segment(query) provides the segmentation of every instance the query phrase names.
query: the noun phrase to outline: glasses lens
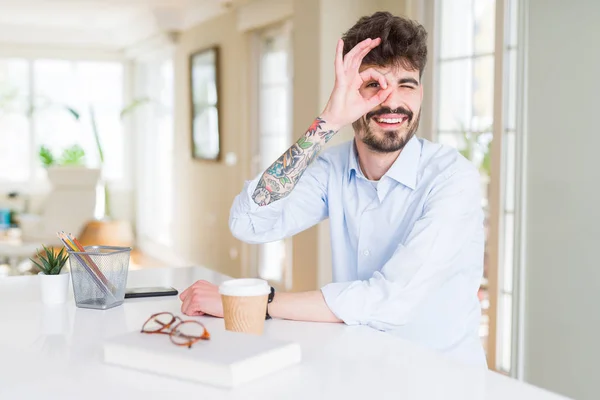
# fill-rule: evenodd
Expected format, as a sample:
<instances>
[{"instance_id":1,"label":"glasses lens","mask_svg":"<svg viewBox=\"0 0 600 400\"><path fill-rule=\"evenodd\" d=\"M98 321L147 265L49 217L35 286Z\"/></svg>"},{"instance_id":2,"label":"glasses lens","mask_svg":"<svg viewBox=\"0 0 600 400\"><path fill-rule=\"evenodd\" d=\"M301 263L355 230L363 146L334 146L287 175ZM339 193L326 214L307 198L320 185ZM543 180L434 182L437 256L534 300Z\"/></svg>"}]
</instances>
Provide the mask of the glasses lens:
<instances>
[{"instance_id":1,"label":"glasses lens","mask_svg":"<svg viewBox=\"0 0 600 400\"><path fill-rule=\"evenodd\" d=\"M143 327L143 331L148 332L155 332L159 331L164 328L168 325L174 323L174 318L171 314L167 313L162 313L155 316L148 321Z\"/></svg>"},{"instance_id":2,"label":"glasses lens","mask_svg":"<svg viewBox=\"0 0 600 400\"><path fill-rule=\"evenodd\" d=\"M176 326L176 327L171 335L171 340L175 343L179 345L185 345L197 340L203 337L205 329L201 324L195 321L188 321L184 322Z\"/></svg>"}]
</instances>

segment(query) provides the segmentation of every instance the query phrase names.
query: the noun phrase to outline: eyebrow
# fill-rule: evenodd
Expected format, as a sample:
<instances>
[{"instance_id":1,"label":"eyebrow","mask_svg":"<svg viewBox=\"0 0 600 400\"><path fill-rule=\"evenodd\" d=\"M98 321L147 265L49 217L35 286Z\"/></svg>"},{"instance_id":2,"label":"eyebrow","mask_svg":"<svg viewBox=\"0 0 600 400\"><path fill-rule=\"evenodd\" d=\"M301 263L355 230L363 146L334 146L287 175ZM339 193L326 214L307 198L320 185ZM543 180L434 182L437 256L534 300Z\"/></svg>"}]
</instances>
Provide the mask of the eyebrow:
<instances>
[{"instance_id":1,"label":"eyebrow","mask_svg":"<svg viewBox=\"0 0 600 400\"><path fill-rule=\"evenodd\" d=\"M399 84L402 85L402 84L411 83L415 85L415 86L419 86L419 83L413 78L403 78L399 80Z\"/></svg>"}]
</instances>

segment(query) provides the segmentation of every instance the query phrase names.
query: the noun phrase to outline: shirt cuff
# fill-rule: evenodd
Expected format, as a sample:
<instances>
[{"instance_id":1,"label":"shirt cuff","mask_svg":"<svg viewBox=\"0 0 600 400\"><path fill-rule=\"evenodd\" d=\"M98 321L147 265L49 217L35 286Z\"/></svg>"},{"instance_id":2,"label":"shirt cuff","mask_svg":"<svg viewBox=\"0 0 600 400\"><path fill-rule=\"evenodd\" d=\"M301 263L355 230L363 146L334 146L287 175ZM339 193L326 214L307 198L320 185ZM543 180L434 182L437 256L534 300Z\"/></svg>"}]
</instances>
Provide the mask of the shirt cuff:
<instances>
[{"instance_id":1,"label":"shirt cuff","mask_svg":"<svg viewBox=\"0 0 600 400\"><path fill-rule=\"evenodd\" d=\"M260 177L250 181L246 181L243 190L244 194L241 199L241 211L247 213L253 217L257 217L260 219L271 220L280 216L286 199L281 199L265 206L259 206L252 198L260 179Z\"/></svg>"},{"instance_id":2,"label":"shirt cuff","mask_svg":"<svg viewBox=\"0 0 600 400\"><path fill-rule=\"evenodd\" d=\"M328 284L321 288L321 291L327 305L334 315L348 325L359 325L360 323L353 314L352 310L353 306L340 300L341 294L359 282L337 282Z\"/></svg>"}]
</instances>

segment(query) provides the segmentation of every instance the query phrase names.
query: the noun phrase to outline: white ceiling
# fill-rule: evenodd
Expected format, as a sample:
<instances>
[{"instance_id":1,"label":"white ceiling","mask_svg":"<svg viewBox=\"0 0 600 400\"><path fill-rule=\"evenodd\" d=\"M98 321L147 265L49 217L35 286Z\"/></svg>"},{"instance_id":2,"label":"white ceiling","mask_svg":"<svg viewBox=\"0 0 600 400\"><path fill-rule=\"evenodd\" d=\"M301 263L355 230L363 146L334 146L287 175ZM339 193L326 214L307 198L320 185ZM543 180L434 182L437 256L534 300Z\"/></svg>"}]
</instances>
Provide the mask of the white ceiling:
<instances>
[{"instance_id":1,"label":"white ceiling","mask_svg":"<svg viewBox=\"0 0 600 400\"><path fill-rule=\"evenodd\" d=\"M88 49L120 50L152 37L162 32L181 31L221 13L230 8L246 2L246 0L0 0L0 44L29 44L68 47L84 47Z\"/></svg>"}]
</instances>

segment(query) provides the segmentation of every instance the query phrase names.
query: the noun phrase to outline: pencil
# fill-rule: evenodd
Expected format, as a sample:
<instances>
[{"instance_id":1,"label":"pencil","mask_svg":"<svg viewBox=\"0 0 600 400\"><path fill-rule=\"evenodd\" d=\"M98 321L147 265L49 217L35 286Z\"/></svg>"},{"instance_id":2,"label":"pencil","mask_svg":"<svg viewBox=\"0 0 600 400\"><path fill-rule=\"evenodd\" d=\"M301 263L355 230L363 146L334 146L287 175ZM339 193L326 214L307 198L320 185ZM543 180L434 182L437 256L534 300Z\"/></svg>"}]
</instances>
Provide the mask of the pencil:
<instances>
[{"instance_id":1,"label":"pencil","mask_svg":"<svg viewBox=\"0 0 600 400\"><path fill-rule=\"evenodd\" d=\"M114 293L115 287L111 283L105 276L91 258L90 256L86 255L81 255L77 254L79 260L88 266L92 273L94 273L106 287L108 287L110 291ZM57 233L59 237L72 251L77 252L85 252L85 250L78 241L78 240L73 237L63 232Z\"/></svg>"}]
</instances>

